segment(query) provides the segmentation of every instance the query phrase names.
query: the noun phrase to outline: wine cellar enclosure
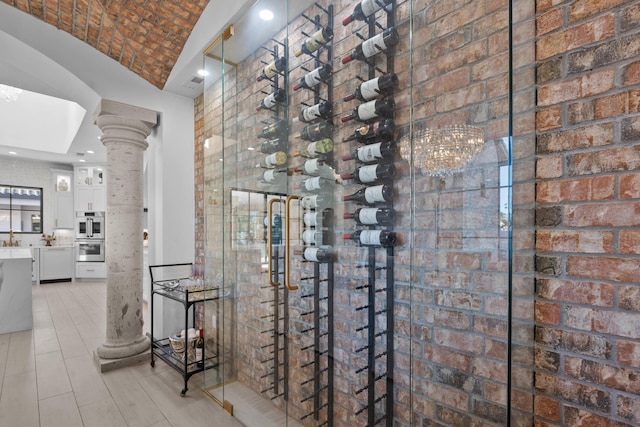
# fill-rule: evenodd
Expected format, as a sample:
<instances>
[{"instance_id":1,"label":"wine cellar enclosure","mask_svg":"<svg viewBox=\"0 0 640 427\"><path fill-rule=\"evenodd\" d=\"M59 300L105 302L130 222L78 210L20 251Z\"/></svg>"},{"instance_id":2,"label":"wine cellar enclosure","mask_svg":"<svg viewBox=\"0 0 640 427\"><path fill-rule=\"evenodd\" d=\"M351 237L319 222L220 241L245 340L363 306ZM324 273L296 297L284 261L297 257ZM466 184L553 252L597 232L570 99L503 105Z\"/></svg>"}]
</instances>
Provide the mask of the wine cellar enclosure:
<instances>
[{"instance_id":1,"label":"wine cellar enclosure","mask_svg":"<svg viewBox=\"0 0 640 427\"><path fill-rule=\"evenodd\" d=\"M518 125L535 118L532 91L534 82L530 8L514 9L511 2L494 1L470 2L377 0L297 2L260 0L241 13L230 30L204 53L204 95L197 103L197 179L201 180L202 247L195 264L207 282L220 287L227 297L202 303L197 320L203 326L205 347L215 344L220 360L204 372L206 392L247 425L337 426L530 426L533 421L533 299L528 291L533 285L533 207L526 195L533 191L532 127ZM267 7L275 14L273 21L261 21L257 14ZM250 400L269 410L251 415ZM514 233L523 239L514 247Z\"/></svg>"}]
</instances>

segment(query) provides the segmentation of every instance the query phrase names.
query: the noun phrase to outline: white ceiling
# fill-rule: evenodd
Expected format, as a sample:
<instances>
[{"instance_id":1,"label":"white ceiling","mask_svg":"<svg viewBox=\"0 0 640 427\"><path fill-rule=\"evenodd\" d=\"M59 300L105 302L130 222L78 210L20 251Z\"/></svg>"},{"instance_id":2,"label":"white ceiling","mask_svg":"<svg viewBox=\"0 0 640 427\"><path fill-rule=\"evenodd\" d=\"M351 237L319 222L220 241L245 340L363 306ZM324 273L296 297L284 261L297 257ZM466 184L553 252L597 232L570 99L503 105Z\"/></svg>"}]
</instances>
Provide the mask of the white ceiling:
<instances>
[{"instance_id":1,"label":"white ceiling","mask_svg":"<svg viewBox=\"0 0 640 427\"><path fill-rule=\"evenodd\" d=\"M11 113L0 107L0 156L5 156L8 151L19 151L19 157L73 164L79 164L80 158L90 162L106 162L106 150L99 140L100 130L94 125L92 115L104 94L101 88L109 87L111 92L123 92L122 99L129 98L134 91L140 97L157 95L158 89L105 55L74 37L0 1L0 83L47 95L48 102L37 108L43 115L35 116L36 107L24 108L17 103L10 107ZM229 24L234 24L236 34L225 46L225 57L239 61L258 48L261 43L285 25L285 15L290 19L312 4L312 0L291 0L287 13L283 0L211 0L198 21L182 51L162 92L170 95L193 99L202 93L202 85L192 81L203 64L203 52ZM265 7L272 9L277 17L269 25L255 21L253 14ZM85 113L77 132L72 129L78 123L58 115L63 111L84 109ZM24 92L24 103L32 97L28 92ZM22 118L16 117L20 110L24 113ZM96 151L93 155L86 154L87 150Z\"/></svg>"},{"instance_id":2,"label":"white ceiling","mask_svg":"<svg viewBox=\"0 0 640 427\"><path fill-rule=\"evenodd\" d=\"M87 111L75 102L62 99L25 90L15 93L15 99L0 99L0 140L8 146L14 146L30 150L35 150L61 154L67 154ZM0 87L0 94L4 88Z\"/></svg>"}]
</instances>

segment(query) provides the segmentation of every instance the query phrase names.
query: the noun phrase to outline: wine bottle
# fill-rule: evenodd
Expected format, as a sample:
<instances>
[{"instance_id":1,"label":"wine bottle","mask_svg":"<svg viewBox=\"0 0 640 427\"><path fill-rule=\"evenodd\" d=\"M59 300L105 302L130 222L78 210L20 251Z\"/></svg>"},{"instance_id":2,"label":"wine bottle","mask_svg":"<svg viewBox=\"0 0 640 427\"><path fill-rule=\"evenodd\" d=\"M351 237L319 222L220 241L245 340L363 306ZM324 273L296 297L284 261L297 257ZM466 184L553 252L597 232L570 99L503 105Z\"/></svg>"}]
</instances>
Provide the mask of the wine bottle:
<instances>
[{"instance_id":1,"label":"wine bottle","mask_svg":"<svg viewBox=\"0 0 640 427\"><path fill-rule=\"evenodd\" d=\"M263 138L268 138L281 137L287 134L287 124L286 120L279 120L274 123L265 126L262 130L256 137Z\"/></svg>"},{"instance_id":2,"label":"wine bottle","mask_svg":"<svg viewBox=\"0 0 640 427\"><path fill-rule=\"evenodd\" d=\"M302 88L309 89L314 87L321 82L327 80L331 76L332 68L331 64L325 64L321 66L308 73L300 79L300 81L294 85L293 90L297 91Z\"/></svg>"},{"instance_id":3,"label":"wine bottle","mask_svg":"<svg viewBox=\"0 0 640 427\"><path fill-rule=\"evenodd\" d=\"M378 164L366 165L355 169L353 172L349 173L341 174L342 179L351 179L359 183L366 184L372 184L387 180L395 176L395 165L392 163L380 163Z\"/></svg>"},{"instance_id":4,"label":"wine bottle","mask_svg":"<svg viewBox=\"0 0 640 427\"><path fill-rule=\"evenodd\" d=\"M384 98L370 101L362 104L355 108L348 114L340 118L342 122L346 122L350 120L367 121L380 117L380 116L389 117L393 116L395 105L394 99L391 97L386 97Z\"/></svg>"},{"instance_id":5,"label":"wine bottle","mask_svg":"<svg viewBox=\"0 0 640 427\"><path fill-rule=\"evenodd\" d=\"M329 179L333 178L333 168L327 164L325 160L318 158L313 158L305 161L302 165L295 168L294 171L296 172L300 172L306 175L315 176L322 176Z\"/></svg>"},{"instance_id":6,"label":"wine bottle","mask_svg":"<svg viewBox=\"0 0 640 427\"><path fill-rule=\"evenodd\" d=\"M301 206L305 209L317 209L322 207L331 205L333 200L331 195L325 194L316 194L318 195L306 196L301 199Z\"/></svg>"},{"instance_id":7,"label":"wine bottle","mask_svg":"<svg viewBox=\"0 0 640 427\"><path fill-rule=\"evenodd\" d=\"M263 108L268 109L272 108L278 103L283 103L286 98L286 93L284 89L276 89L275 91L263 99L260 105L255 109L259 111Z\"/></svg>"},{"instance_id":8,"label":"wine bottle","mask_svg":"<svg viewBox=\"0 0 640 427\"><path fill-rule=\"evenodd\" d=\"M356 20L362 21L379 10L383 7L389 5L394 0L363 0L357 5L355 7L351 15L342 21L344 27L345 26Z\"/></svg>"},{"instance_id":9,"label":"wine bottle","mask_svg":"<svg viewBox=\"0 0 640 427\"><path fill-rule=\"evenodd\" d=\"M286 170L269 169L264 172L263 176L261 181L266 184L277 185L281 185L285 183Z\"/></svg>"},{"instance_id":10,"label":"wine bottle","mask_svg":"<svg viewBox=\"0 0 640 427\"><path fill-rule=\"evenodd\" d=\"M200 328L198 337L195 343L195 358L197 367L202 368L204 365L204 345L203 330L204 329Z\"/></svg>"},{"instance_id":11,"label":"wine bottle","mask_svg":"<svg viewBox=\"0 0 640 427\"><path fill-rule=\"evenodd\" d=\"M286 153L282 151L279 151L272 154L267 155L264 159L261 160L259 166L263 168L270 168L268 169L274 168L278 166L284 165L287 161L287 157Z\"/></svg>"},{"instance_id":12,"label":"wine bottle","mask_svg":"<svg viewBox=\"0 0 640 427\"><path fill-rule=\"evenodd\" d=\"M330 118L332 113L332 108L331 104L327 101L322 101L322 102L306 108L300 112L299 116L293 119L293 122L299 122L310 123L319 118Z\"/></svg>"},{"instance_id":13,"label":"wine bottle","mask_svg":"<svg viewBox=\"0 0 640 427\"><path fill-rule=\"evenodd\" d=\"M261 72L261 74L257 77L257 81L260 81L264 79L270 79L280 72L284 71L286 67L286 57L280 57L265 66Z\"/></svg>"},{"instance_id":14,"label":"wine bottle","mask_svg":"<svg viewBox=\"0 0 640 427\"><path fill-rule=\"evenodd\" d=\"M304 179L301 184L294 184L294 189L302 189L313 193L317 193L330 191L333 187L332 181L320 176Z\"/></svg>"},{"instance_id":15,"label":"wine bottle","mask_svg":"<svg viewBox=\"0 0 640 427\"><path fill-rule=\"evenodd\" d=\"M287 143L286 139L282 139L276 138L278 139L273 139L265 141L260 145L260 152L267 154L272 154L278 151L287 151Z\"/></svg>"},{"instance_id":16,"label":"wine bottle","mask_svg":"<svg viewBox=\"0 0 640 427\"><path fill-rule=\"evenodd\" d=\"M307 125L297 134L293 136L296 138L301 138L305 140L312 141L316 141L325 138L330 138L333 132L334 128L332 124L328 121L323 121L318 123Z\"/></svg>"},{"instance_id":17,"label":"wine bottle","mask_svg":"<svg viewBox=\"0 0 640 427\"><path fill-rule=\"evenodd\" d=\"M354 201L365 205L372 206L383 203L388 203L392 201L394 193L393 188L391 184L384 184L375 186L361 188L361 189L351 195L343 196L343 201Z\"/></svg>"},{"instance_id":18,"label":"wine bottle","mask_svg":"<svg viewBox=\"0 0 640 427\"><path fill-rule=\"evenodd\" d=\"M390 47L396 45L399 41L399 37L397 31L394 27L391 27L365 41L356 47L352 53L342 58L342 64L345 64L355 59L361 60L365 60Z\"/></svg>"},{"instance_id":19,"label":"wine bottle","mask_svg":"<svg viewBox=\"0 0 640 427\"><path fill-rule=\"evenodd\" d=\"M317 157L320 155L329 153L333 151L333 140L329 138L325 138L320 140L311 142L308 144L307 148L297 152L294 152L293 156L300 156L304 157L313 158Z\"/></svg>"},{"instance_id":20,"label":"wine bottle","mask_svg":"<svg viewBox=\"0 0 640 427\"><path fill-rule=\"evenodd\" d=\"M342 156L342 161L347 161L355 159L357 162L366 164L380 161L381 160L392 160L395 158L397 151L397 145L391 141L385 141L363 146L356 149L353 153Z\"/></svg>"},{"instance_id":21,"label":"wine bottle","mask_svg":"<svg viewBox=\"0 0 640 427\"><path fill-rule=\"evenodd\" d=\"M398 77L392 73L388 73L378 77L364 82L359 85L353 93L343 98L343 101L349 101L355 99L362 101L369 101L378 97L382 94L387 93L398 86Z\"/></svg>"},{"instance_id":22,"label":"wine bottle","mask_svg":"<svg viewBox=\"0 0 640 427\"><path fill-rule=\"evenodd\" d=\"M305 245L318 245L322 244L323 239L322 238L322 231L310 230L304 230L302 233L302 241L303 241Z\"/></svg>"},{"instance_id":23,"label":"wine bottle","mask_svg":"<svg viewBox=\"0 0 640 427\"><path fill-rule=\"evenodd\" d=\"M361 208L352 213L343 213L343 219L353 219L358 223L362 225L389 225L393 223L395 219L395 211L390 208Z\"/></svg>"},{"instance_id":24,"label":"wine bottle","mask_svg":"<svg viewBox=\"0 0 640 427\"><path fill-rule=\"evenodd\" d=\"M294 249L294 254L299 256L301 255L305 261L319 262L322 263L329 262L333 256L330 247L312 247L306 248L302 251L298 249Z\"/></svg>"},{"instance_id":25,"label":"wine bottle","mask_svg":"<svg viewBox=\"0 0 640 427\"><path fill-rule=\"evenodd\" d=\"M321 211L309 212L304 213L303 218L303 223L308 227L328 227L331 220L333 209L325 209Z\"/></svg>"},{"instance_id":26,"label":"wine bottle","mask_svg":"<svg viewBox=\"0 0 640 427\"><path fill-rule=\"evenodd\" d=\"M343 137L343 142L354 140L363 143L374 140L380 137L392 137L395 130L395 122L391 119L383 119L385 120L378 121L371 124L367 124L359 127L350 135L344 138Z\"/></svg>"},{"instance_id":27,"label":"wine bottle","mask_svg":"<svg viewBox=\"0 0 640 427\"><path fill-rule=\"evenodd\" d=\"M352 233L347 233L343 234L343 239L348 240L353 240L358 242L364 246L393 246L396 241L396 233L394 232L382 230L358 230Z\"/></svg>"},{"instance_id":28,"label":"wine bottle","mask_svg":"<svg viewBox=\"0 0 640 427\"><path fill-rule=\"evenodd\" d=\"M328 43L333 37L333 32L331 28L327 27L318 30L303 42L300 48L295 51L294 54L297 57L301 56L303 53L307 54L311 54L322 46Z\"/></svg>"}]
</instances>

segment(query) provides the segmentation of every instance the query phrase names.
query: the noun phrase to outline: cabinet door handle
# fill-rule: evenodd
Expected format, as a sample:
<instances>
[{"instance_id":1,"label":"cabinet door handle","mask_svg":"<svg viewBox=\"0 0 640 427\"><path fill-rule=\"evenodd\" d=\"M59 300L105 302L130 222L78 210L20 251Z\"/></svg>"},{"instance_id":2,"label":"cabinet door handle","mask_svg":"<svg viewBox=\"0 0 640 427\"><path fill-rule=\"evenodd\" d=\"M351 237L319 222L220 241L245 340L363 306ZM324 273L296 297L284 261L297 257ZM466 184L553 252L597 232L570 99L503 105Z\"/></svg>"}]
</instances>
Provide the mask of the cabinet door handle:
<instances>
[{"instance_id":1,"label":"cabinet door handle","mask_svg":"<svg viewBox=\"0 0 640 427\"><path fill-rule=\"evenodd\" d=\"M290 207L291 201L300 198L294 195L289 195L286 200L285 211L285 229L286 227L285 234L285 285L289 291L293 291L298 289L298 286L291 284L290 275L290 220Z\"/></svg>"},{"instance_id":2,"label":"cabinet door handle","mask_svg":"<svg viewBox=\"0 0 640 427\"><path fill-rule=\"evenodd\" d=\"M276 198L272 198L274 199L269 200L268 206L267 219L267 235L268 257L268 271L269 281L270 285L276 287L280 286L280 282L273 279L273 256L272 246L273 244L272 235L273 207L274 203L283 203L283 200Z\"/></svg>"}]
</instances>

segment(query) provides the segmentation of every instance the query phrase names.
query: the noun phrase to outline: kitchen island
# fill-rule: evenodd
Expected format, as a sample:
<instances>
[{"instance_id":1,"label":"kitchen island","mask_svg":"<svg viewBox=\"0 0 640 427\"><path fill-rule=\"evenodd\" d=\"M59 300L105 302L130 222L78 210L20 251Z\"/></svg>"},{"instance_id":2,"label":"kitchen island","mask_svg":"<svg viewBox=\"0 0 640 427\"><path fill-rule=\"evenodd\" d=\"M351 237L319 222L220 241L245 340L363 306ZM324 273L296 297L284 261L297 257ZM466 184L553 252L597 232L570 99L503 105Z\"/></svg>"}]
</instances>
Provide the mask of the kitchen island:
<instances>
[{"instance_id":1,"label":"kitchen island","mask_svg":"<svg viewBox=\"0 0 640 427\"><path fill-rule=\"evenodd\" d=\"M31 251L26 248L0 248L0 334L32 329L33 325L32 308L32 258Z\"/></svg>"}]
</instances>

